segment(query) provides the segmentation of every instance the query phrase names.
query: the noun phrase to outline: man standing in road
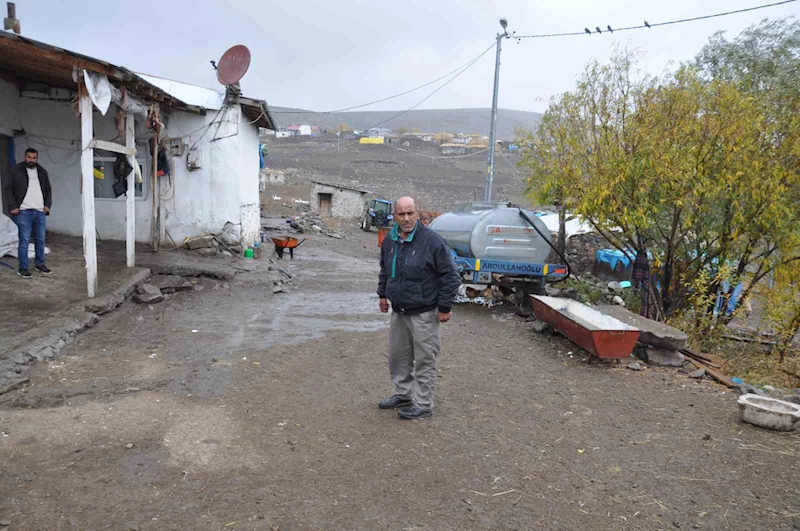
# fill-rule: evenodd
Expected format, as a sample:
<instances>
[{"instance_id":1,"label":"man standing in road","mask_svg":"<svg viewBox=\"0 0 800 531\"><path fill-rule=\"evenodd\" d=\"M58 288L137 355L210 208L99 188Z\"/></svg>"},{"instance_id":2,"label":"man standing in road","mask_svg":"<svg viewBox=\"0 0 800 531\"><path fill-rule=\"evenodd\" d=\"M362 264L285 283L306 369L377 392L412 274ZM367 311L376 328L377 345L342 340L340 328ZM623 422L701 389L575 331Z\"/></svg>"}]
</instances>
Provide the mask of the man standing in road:
<instances>
[{"instance_id":1,"label":"man standing in road","mask_svg":"<svg viewBox=\"0 0 800 531\"><path fill-rule=\"evenodd\" d=\"M396 394L379 402L380 409L399 409L399 417L406 419L430 417L434 405L433 398L437 375L436 365L440 347L440 324L450 321L454 303L461 280L446 242L437 234L419 222L415 201L409 197L402 197L395 202L394 227L381 246L381 265L378 290L380 311L386 313L391 305L393 312L391 316L389 369Z\"/></svg>"},{"instance_id":2,"label":"man standing in road","mask_svg":"<svg viewBox=\"0 0 800 531\"><path fill-rule=\"evenodd\" d=\"M9 176L4 182L3 195L11 218L18 227L19 242L18 253L19 269L17 274L24 279L32 278L29 268L28 248L32 236L35 244L35 268L39 272L48 276L51 272L45 264L45 247L46 217L49 213L52 202L52 195L48 172L38 164L38 151L29 147L25 152L25 163L19 163L12 167Z\"/></svg>"}]
</instances>

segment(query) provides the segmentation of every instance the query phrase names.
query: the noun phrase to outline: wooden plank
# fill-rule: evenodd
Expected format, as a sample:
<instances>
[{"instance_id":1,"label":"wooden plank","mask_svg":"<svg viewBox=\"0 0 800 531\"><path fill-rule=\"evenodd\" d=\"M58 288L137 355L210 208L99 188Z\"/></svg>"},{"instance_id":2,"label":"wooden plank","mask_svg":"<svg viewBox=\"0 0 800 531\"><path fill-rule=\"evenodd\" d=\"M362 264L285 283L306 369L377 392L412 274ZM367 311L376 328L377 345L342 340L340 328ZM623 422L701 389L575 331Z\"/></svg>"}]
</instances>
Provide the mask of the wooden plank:
<instances>
[{"instance_id":1,"label":"wooden plank","mask_svg":"<svg viewBox=\"0 0 800 531\"><path fill-rule=\"evenodd\" d=\"M745 337L732 335L722 335L721 337L724 339L731 340L739 342L756 343L769 346L775 346L777 342L762 339Z\"/></svg>"},{"instance_id":2,"label":"wooden plank","mask_svg":"<svg viewBox=\"0 0 800 531\"><path fill-rule=\"evenodd\" d=\"M703 363L704 366L710 366L716 368L721 368L722 364L720 363L715 363L698 355L692 351L688 349L682 349L680 352L690 359L690 361L697 361Z\"/></svg>"},{"instance_id":3,"label":"wooden plank","mask_svg":"<svg viewBox=\"0 0 800 531\"><path fill-rule=\"evenodd\" d=\"M721 358L715 355L699 352L693 350L687 347L685 347L680 350L680 352L690 357L698 359L712 365L721 366L725 363Z\"/></svg>"},{"instance_id":4,"label":"wooden plank","mask_svg":"<svg viewBox=\"0 0 800 531\"><path fill-rule=\"evenodd\" d=\"M24 62L28 60L39 60L39 62L51 64L52 67L62 68L68 65L105 74L110 77L123 80L127 77L124 72L104 62L93 59L76 56L76 55L54 47L49 49L26 42L20 39L14 38L10 39L0 39L0 50L4 50L4 55L11 60L15 59Z\"/></svg>"},{"instance_id":5,"label":"wooden plank","mask_svg":"<svg viewBox=\"0 0 800 531\"><path fill-rule=\"evenodd\" d=\"M130 156L135 156L136 152L135 146L131 147L127 146L123 146L115 143L97 139L92 139L90 143L90 147L103 150L122 154Z\"/></svg>"},{"instance_id":6,"label":"wooden plank","mask_svg":"<svg viewBox=\"0 0 800 531\"><path fill-rule=\"evenodd\" d=\"M730 378L717 368L712 367L706 363L699 360L693 359L691 362L705 369L707 374L720 383L730 388L738 388L738 385L731 380Z\"/></svg>"},{"instance_id":7,"label":"wooden plank","mask_svg":"<svg viewBox=\"0 0 800 531\"><path fill-rule=\"evenodd\" d=\"M132 169L127 178L126 211L126 245L127 267L135 267L135 171ZM134 114L129 112L126 118L126 147L134 152L128 156L128 161L133 169L137 163L135 159L135 140L134 133L135 129Z\"/></svg>"},{"instance_id":8,"label":"wooden plank","mask_svg":"<svg viewBox=\"0 0 800 531\"><path fill-rule=\"evenodd\" d=\"M154 252L158 252L160 248L161 231L160 200L161 191L160 188L160 183L158 179L157 172L158 147L159 137L157 129L154 133L155 140L152 152L152 199L153 203L152 224L152 247Z\"/></svg>"},{"instance_id":9,"label":"wooden plank","mask_svg":"<svg viewBox=\"0 0 800 531\"><path fill-rule=\"evenodd\" d=\"M97 293L98 280L97 275L97 263L95 209L93 163L93 150L92 146L93 132L92 101L84 85L79 85L80 101L79 105L81 117L81 143L82 147L81 158L82 193L83 233L83 242L87 279L87 293L89 298L94 298Z\"/></svg>"}]
</instances>

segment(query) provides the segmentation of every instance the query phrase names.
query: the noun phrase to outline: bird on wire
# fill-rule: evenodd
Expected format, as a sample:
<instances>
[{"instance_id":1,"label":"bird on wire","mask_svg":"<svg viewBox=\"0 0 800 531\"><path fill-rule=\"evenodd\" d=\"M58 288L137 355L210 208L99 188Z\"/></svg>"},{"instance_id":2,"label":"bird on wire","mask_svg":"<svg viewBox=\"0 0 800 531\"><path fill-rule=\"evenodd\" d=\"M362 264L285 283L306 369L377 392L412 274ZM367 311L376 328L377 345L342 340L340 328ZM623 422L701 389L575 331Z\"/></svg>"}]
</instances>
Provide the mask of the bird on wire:
<instances>
[{"instance_id":1,"label":"bird on wire","mask_svg":"<svg viewBox=\"0 0 800 531\"><path fill-rule=\"evenodd\" d=\"M590 30L587 28L585 28L585 31L586 33L591 35L592 34L591 30Z\"/></svg>"},{"instance_id":2,"label":"bird on wire","mask_svg":"<svg viewBox=\"0 0 800 531\"><path fill-rule=\"evenodd\" d=\"M610 25L607 25L607 30L611 33L613 33L613 30Z\"/></svg>"},{"instance_id":3,"label":"bird on wire","mask_svg":"<svg viewBox=\"0 0 800 531\"><path fill-rule=\"evenodd\" d=\"M600 29L598 25L596 28L597 33L602 33L601 29Z\"/></svg>"},{"instance_id":4,"label":"bird on wire","mask_svg":"<svg viewBox=\"0 0 800 531\"><path fill-rule=\"evenodd\" d=\"M648 23L645 19L644 24L647 28L650 28L651 27L649 23Z\"/></svg>"}]
</instances>

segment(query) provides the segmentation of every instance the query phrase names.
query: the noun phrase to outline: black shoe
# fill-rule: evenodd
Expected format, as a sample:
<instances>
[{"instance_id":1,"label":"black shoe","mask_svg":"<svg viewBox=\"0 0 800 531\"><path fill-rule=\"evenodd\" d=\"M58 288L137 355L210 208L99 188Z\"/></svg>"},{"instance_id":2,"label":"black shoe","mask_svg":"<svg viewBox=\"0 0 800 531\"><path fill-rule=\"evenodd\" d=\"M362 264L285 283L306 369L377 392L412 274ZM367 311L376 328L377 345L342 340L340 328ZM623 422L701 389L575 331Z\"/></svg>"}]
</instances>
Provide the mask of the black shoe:
<instances>
[{"instance_id":1,"label":"black shoe","mask_svg":"<svg viewBox=\"0 0 800 531\"><path fill-rule=\"evenodd\" d=\"M52 272L46 265L42 264L43 265L37 265L35 268L36 270L45 275L50 275Z\"/></svg>"},{"instance_id":2,"label":"black shoe","mask_svg":"<svg viewBox=\"0 0 800 531\"><path fill-rule=\"evenodd\" d=\"M32 277L31 273L26 269L19 269L17 273L17 275L23 278L24 279L31 279Z\"/></svg>"},{"instance_id":3,"label":"black shoe","mask_svg":"<svg viewBox=\"0 0 800 531\"><path fill-rule=\"evenodd\" d=\"M416 419L428 417L432 415L432 410L423 409L417 406L411 406L402 409L398 412L399 416L404 419Z\"/></svg>"},{"instance_id":4,"label":"black shoe","mask_svg":"<svg viewBox=\"0 0 800 531\"><path fill-rule=\"evenodd\" d=\"M392 395L394 396L381 400L379 403L379 408L384 409L390 409L401 408L409 406L412 404L412 401L408 398L397 395Z\"/></svg>"}]
</instances>

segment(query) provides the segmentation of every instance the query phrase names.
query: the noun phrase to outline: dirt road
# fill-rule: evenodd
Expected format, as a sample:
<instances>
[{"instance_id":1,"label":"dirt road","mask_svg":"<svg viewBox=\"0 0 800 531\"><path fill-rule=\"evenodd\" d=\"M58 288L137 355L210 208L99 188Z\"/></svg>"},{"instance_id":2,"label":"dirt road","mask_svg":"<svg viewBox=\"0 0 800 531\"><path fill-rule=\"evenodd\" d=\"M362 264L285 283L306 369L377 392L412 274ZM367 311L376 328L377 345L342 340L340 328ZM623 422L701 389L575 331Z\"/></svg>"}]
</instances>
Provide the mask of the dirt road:
<instances>
[{"instance_id":1,"label":"dirt road","mask_svg":"<svg viewBox=\"0 0 800 531\"><path fill-rule=\"evenodd\" d=\"M720 386L654 370L631 372L622 365L585 365L582 353L563 338L533 335L526 323L503 308L457 307L454 321L444 328L435 416L421 421L400 421L395 412L378 410L376 401L391 393L386 364L388 317L376 312L374 234L339 240L316 238L302 247L291 267L303 286L292 293L273 295L255 274L239 275L231 284L203 279L202 290L178 294L153 308L127 303L79 338L51 365L41 364L32 370L30 387L0 396L0 518L11 529L218 529L460 529L791 529L800 527L800 436L762 431L738 422L734 395Z\"/></svg>"}]
</instances>

